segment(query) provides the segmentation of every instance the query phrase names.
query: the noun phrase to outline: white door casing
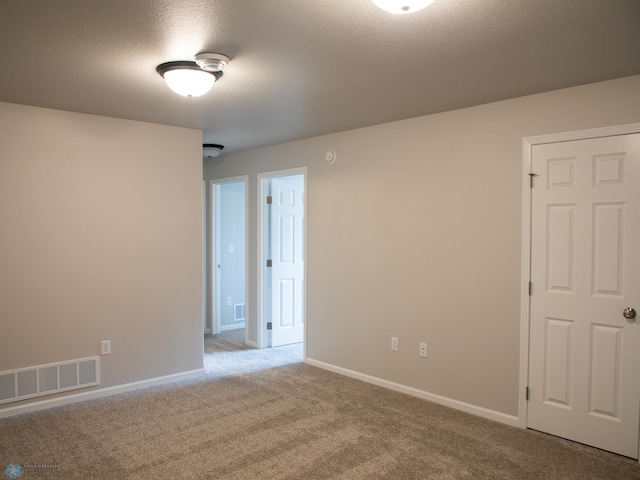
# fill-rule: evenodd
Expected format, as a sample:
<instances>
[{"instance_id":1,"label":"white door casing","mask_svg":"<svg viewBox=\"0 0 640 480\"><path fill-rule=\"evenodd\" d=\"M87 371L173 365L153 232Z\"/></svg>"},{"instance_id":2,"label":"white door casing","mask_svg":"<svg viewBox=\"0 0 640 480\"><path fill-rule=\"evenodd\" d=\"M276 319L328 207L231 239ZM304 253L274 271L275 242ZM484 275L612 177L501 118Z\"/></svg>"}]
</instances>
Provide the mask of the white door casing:
<instances>
[{"instance_id":1,"label":"white door casing","mask_svg":"<svg viewBox=\"0 0 640 480\"><path fill-rule=\"evenodd\" d=\"M273 347L304 341L304 247L304 175L295 175L271 178L271 192L272 202L270 207L271 231L271 256L272 263L271 272L272 343Z\"/></svg>"},{"instance_id":2,"label":"white door casing","mask_svg":"<svg viewBox=\"0 0 640 480\"><path fill-rule=\"evenodd\" d=\"M535 145L531 146L531 172L535 174L531 196L531 217L530 276L532 285L530 301L528 377L529 393L526 418L526 426L638 459L638 446L640 399L640 319L633 321L623 318L623 310L627 307L640 308L640 149L640 133Z\"/></svg>"}]
</instances>

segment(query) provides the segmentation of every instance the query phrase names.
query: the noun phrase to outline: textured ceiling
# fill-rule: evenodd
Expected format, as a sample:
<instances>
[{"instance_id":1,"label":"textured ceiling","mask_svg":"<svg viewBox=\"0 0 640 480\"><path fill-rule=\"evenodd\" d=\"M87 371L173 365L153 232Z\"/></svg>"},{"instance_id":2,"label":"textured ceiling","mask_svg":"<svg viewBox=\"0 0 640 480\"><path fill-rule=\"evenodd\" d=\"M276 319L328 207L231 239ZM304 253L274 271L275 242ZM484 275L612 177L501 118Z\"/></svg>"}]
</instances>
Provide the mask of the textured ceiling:
<instances>
[{"instance_id":1,"label":"textured ceiling","mask_svg":"<svg viewBox=\"0 0 640 480\"><path fill-rule=\"evenodd\" d=\"M430 7L411 15L391 15L379 9L369 0L4 0L0 1L0 101L203 129L205 142L225 144L225 152L236 151L541 92L640 73L640 0L435 0ZM220 52L232 57L223 77L205 97L185 98L172 93L154 69L158 64L173 60L190 60L201 51Z\"/></svg>"}]
</instances>

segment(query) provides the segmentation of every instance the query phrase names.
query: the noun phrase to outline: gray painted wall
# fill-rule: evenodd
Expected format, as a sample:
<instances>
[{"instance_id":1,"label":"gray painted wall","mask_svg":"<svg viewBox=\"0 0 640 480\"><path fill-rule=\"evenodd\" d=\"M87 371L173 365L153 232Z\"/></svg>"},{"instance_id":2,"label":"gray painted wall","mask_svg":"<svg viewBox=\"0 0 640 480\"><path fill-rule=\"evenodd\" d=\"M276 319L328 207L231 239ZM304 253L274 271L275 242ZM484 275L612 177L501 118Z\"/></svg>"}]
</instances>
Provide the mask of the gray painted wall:
<instances>
[{"instance_id":1,"label":"gray painted wall","mask_svg":"<svg viewBox=\"0 0 640 480\"><path fill-rule=\"evenodd\" d=\"M307 357L495 411L516 415L518 392L522 155L522 137L640 121L640 76L636 76L345 132L219 157L205 163L205 178L225 178L249 174L248 311L256 312L257 173L307 166ZM99 354L99 340L111 339L113 355L102 358L102 388L202 368L201 133L193 130L0 103L0 262L0 371ZM338 151L334 165L325 164L323 154L329 147ZM429 359L417 356L417 342L429 343ZM257 336L255 312L247 327L250 341ZM390 336L400 337L400 352L389 351Z\"/></svg>"},{"instance_id":2,"label":"gray painted wall","mask_svg":"<svg viewBox=\"0 0 640 480\"><path fill-rule=\"evenodd\" d=\"M101 389L202 368L202 160L201 131L3 103L0 105L0 371L99 355L101 340L111 340L112 355L101 357Z\"/></svg>"},{"instance_id":3,"label":"gray painted wall","mask_svg":"<svg viewBox=\"0 0 640 480\"><path fill-rule=\"evenodd\" d=\"M640 76L635 76L345 132L218 157L205 163L205 178L222 178L249 174L249 311L256 312L257 232L257 173L307 166L307 354L309 358L505 414L518 415L518 391L521 251L522 141L523 137L621 124L640 122ZM256 340L257 326L254 312L248 325L249 340ZM329 166L323 157L327 149L336 149L337 161ZM418 342L428 342L429 356L426 360L418 356ZM400 352L390 351L390 336L400 337Z\"/></svg>"}]
</instances>

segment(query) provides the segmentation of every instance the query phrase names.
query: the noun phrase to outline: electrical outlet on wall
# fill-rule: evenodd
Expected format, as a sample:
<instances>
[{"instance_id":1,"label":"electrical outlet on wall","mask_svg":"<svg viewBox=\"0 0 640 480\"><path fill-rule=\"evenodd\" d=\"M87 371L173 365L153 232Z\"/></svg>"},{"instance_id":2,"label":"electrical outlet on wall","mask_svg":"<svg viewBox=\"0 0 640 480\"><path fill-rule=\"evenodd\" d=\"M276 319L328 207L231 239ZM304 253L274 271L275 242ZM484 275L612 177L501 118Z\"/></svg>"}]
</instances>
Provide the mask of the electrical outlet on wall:
<instances>
[{"instance_id":1,"label":"electrical outlet on wall","mask_svg":"<svg viewBox=\"0 0 640 480\"><path fill-rule=\"evenodd\" d=\"M111 351L110 340L105 340L101 342L101 355L110 355L111 353Z\"/></svg>"},{"instance_id":2,"label":"electrical outlet on wall","mask_svg":"<svg viewBox=\"0 0 640 480\"><path fill-rule=\"evenodd\" d=\"M391 337L391 350L394 351L398 351L399 347L399 341L397 337Z\"/></svg>"},{"instance_id":3,"label":"electrical outlet on wall","mask_svg":"<svg viewBox=\"0 0 640 480\"><path fill-rule=\"evenodd\" d=\"M232 297L227 297L227 306L231 306L232 304Z\"/></svg>"},{"instance_id":4,"label":"electrical outlet on wall","mask_svg":"<svg viewBox=\"0 0 640 480\"><path fill-rule=\"evenodd\" d=\"M425 343L420 343L419 346L419 356L422 357L426 358L427 356L427 344Z\"/></svg>"}]
</instances>

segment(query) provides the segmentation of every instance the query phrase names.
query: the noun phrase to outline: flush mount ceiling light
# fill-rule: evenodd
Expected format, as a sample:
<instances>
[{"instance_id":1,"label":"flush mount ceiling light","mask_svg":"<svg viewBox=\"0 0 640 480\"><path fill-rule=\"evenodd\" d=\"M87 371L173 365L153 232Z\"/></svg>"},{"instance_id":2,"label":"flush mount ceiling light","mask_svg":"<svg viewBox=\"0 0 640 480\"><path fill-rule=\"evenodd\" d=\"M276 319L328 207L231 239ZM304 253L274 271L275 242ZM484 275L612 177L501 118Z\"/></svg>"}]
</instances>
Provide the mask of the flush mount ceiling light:
<instances>
[{"instance_id":1,"label":"flush mount ceiling light","mask_svg":"<svg viewBox=\"0 0 640 480\"><path fill-rule=\"evenodd\" d=\"M157 66L156 70L165 80L170 89L182 96L191 97L201 96L209 91L212 87L216 80L222 76L222 70L231 59L223 55L214 53L201 53L196 56L196 62L186 61L177 61L167 62Z\"/></svg>"},{"instance_id":2,"label":"flush mount ceiling light","mask_svg":"<svg viewBox=\"0 0 640 480\"><path fill-rule=\"evenodd\" d=\"M203 153L205 157L210 158L211 158L219 156L224 147L223 145L215 144L203 144Z\"/></svg>"},{"instance_id":3,"label":"flush mount ceiling light","mask_svg":"<svg viewBox=\"0 0 640 480\"><path fill-rule=\"evenodd\" d=\"M208 72L201 69L195 62L185 61L164 62L155 69L165 80L170 89L182 96L191 97L199 96L206 93L210 90L217 79L221 76L221 72Z\"/></svg>"},{"instance_id":4,"label":"flush mount ceiling light","mask_svg":"<svg viewBox=\"0 0 640 480\"><path fill-rule=\"evenodd\" d=\"M426 7L434 1L432 0L372 0L375 5L384 10L396 14L404 14L416 12Z\"/></svg>"}]
</instances>

